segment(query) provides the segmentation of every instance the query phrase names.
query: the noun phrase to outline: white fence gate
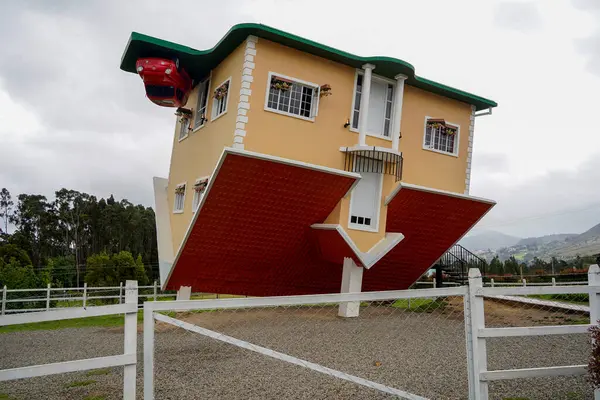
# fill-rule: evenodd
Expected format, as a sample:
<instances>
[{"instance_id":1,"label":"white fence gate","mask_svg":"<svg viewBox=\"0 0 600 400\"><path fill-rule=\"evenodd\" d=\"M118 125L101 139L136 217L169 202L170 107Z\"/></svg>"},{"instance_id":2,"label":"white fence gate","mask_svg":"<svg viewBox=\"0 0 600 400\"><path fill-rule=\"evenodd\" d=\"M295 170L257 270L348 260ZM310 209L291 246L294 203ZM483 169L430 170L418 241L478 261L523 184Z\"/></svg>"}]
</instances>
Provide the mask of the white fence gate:
<instances>
[{"instance_id":1,"label":"white fence gate","mask_svg":"<svg viewBox=\"0 0 600 400\"><path fill-rule=\"evenodd\" d=\"M137 333L138 292L137 281L127 281L125 287L125 303L116 305L75 308L8 315L0 315L0 326L12 325L98 316L120 314L124 314L124 354L110 356L23 367L0 370L0 382L11 380L36 377L56 374L120 366L124 366L124 376L123 399L128 400L135 400L136 396Z\"/></svg>"}]
</instances>

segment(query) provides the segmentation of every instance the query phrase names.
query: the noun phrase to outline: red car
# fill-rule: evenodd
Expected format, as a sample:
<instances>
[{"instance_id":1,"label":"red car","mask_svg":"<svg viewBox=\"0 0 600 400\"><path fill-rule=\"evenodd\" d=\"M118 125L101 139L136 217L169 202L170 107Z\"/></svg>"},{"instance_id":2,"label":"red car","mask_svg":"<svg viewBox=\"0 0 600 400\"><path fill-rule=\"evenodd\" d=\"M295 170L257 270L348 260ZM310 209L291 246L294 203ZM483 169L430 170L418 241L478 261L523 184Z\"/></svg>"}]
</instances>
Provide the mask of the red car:
<instances>
[{"instance_id":1,"label":"red car","mask_svg":"<svg viewBox=\"0 0 600 400\"><path fill-rule=\"evenodd\" d=\"M180 68L178 59L148 58L139 58L136 63L136 70L144 82L147 97L155 104L166 107L182 107L186 104L192 88L192 81L183 68Z\"/></svg>"}]
</instances>

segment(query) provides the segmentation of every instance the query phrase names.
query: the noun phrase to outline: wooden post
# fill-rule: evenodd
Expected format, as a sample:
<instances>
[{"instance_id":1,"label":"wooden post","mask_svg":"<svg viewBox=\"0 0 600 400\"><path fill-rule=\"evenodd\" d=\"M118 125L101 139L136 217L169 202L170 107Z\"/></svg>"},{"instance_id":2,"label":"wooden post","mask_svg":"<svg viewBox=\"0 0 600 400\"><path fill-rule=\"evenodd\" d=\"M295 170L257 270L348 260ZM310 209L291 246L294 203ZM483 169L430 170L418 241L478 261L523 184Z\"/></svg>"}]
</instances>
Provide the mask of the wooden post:
<instances>
[{"instance_id":1,"label":"wooden post","mask_svg":"<svg viewBox=\"0 0 600 400\"><path fill-rule=\"evenodd\" d=\"M488 400L488 382L480 380L480 374L487 371L487 355L486 342L485 338L478 337L478 330L485 328L484 299L478 292L483 288L482 276L478 268L469 268L469 279L468 294L465 298L465 323L467 327L467 347L469 387L470 394L468 399L475 400Z\"/></svg>"},{"instance_id":2,"label":"wooden post","mask_svg":"<svg viewBox=\"0 0 600 400\"><path fill-rule=\"evenodd\" d=\"M143 320L143 358L144 364L143 373L144 391L143 389L144 397L143 395L144 400L154 400L154 318L152 309L150 307L150 302L144 303Z\"/></svg>"},{"instance_id":3,"label":"wooden post","mask_svg":"<svg viewBox=\"0 0 600 400\"><path fill-rule=\"evenodd\" d=\"M552 277L552 286L556 286L556 278L554 277Z\"/></svg>"},{"instance_id":4,"label":"wooden post","mask_svg":"<svg viewBox=\"0 0 600 400\"><path fill-rule=\"evenodd\" d=\"M87 295L87 282L84 282L83 293L83 300L82 305L84 309L86 307Z\"/></svg>"},{"instance_id":5,"label":"wooden post","mask_svg":"<svg viewBox=\"0 0 600 400\"><path fill-rule=\"evenodd\" d=\"M157 301L157 293L158 289L157 285L157 281L155 279L153 287L153 301Z\"/></svg>"},{"instance_id":6,"label":"wooden post","mask_svg":"<svg viewBox=\"0 0 600 400\"><path fill-rule=\"evenodd\" d=\"M522 283L523 287L524 287L528 286L526 284L526 279L522 279Z\"/></svg>"},{"instance_id":7,"label":"wooden post","mask_svg":"<svg viewBox=\"0 0 600 400\"><path fill-rule=\"evenodd\" d=\"M7 287L6 284L3 288L2 301L1 311L1 315L5 315L6 306L7 294Z\"/></svg>"},{"instance_id":8,"label":"wooden post","mask_svg":"<svg viewBox=\"0 0 600 400\"><path fill-rule=\"evenodd\" d=\"M137 314L138 292L137 281L127 279L125 289L125 304L134 304L136 307L136 311L125 313L124 330L124 354L136 354L137 350ZM124 366L124 385L123 400L135 400L136 396L136 364Z\"/></svg>"},{"instance_id":9,"label":"wooden post","mask_svg":"<svg viewBox=\"0 0 600 400\"><path fill-rule=\"evenodd\" d=\"M495 283L493 278L490 279L491 287L495 287Z\"/></svg>"},{"instance_id":10,"label":"wooden post","mask_svg":"<svg viewBox=\"0 0 600 400\"><path fill-rule=\"evenodd\" d=\"M51 285L49 282L47 285L47 292L46 307L46 311L49 311L50 309L50 305L51 289Z\"/></svg>"},{"instance_id":11,"label":"wooden post","mask_svg":"<svg viewBox=\"0 0 600 400\"><path fill-rule=\"evenodd\" d=\"M119 292L119 304L122 304L123 296L123 282L120 283Z\"/></svg>"},{"instance_id":12,"label":"wooden post","mask_svg":"<svg viewBox=\"0 0 600 400\"><path fill-rule=\"evenodd\" d=\"M600 267L597 265L591 265L588 270L588 285L595 288L595 292L590 290L589 298L590 314L590 324L598 325L600 318ZM600 400L600 389L594 389L594 400Z\"/></svg>"}]
</instances>

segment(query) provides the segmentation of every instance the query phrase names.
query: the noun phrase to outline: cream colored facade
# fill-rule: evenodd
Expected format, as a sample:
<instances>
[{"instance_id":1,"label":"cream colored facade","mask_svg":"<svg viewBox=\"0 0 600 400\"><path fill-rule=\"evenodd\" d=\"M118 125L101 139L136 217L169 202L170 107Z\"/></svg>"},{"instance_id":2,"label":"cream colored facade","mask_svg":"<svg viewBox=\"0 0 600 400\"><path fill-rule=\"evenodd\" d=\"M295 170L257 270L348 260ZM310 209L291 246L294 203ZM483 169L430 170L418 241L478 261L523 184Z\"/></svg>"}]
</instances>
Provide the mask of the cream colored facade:
<instances>
[{"instance_id":1,"label":"cream colored facade","mask_svg":"<svg viewBox=\"0 0 600 400\"><path fill-rule=\"evenodd\" d=\"M359 132L343 125L351 118L357 70L353 68L260 38L251 36L211 71L207 116L212 114L212 94L216 86L231 76L226 113L214 121L208 120L203 127L191 132L180 141L180 123L176 122L167 192L169 209L173 211L177 184L187 183L183 212L171 212L170 217L174 254L178 250L194 214L192 210L193 186L196 179L211 175L224 147L235 147L247 150L344 170L344 153L339 148L356 146L359 139ZM401 136L398 150L404 156L402 182L460 193L468 192L474 111L471 105L419 89L406 83L404 87L400 128ZM266 110L265 104L270 84L269 73L319 85L329 84L333 95L319 98L318 113L313 121ZM351 195L341 201L325 222L340 224L355 242L361 251L367 251L384 237L386 230L386 214L385 198L398 184L392 175L383 175L378 231L374 232L353 229L348 226ZM455 156L423 148L426 117L442 118L458 127L458 150ZM366 145L392 149L392 140L384 137L366 136ZM196 111L198 87L189 98L186 108ZM372 74L377 75L377 64Z\"/></svg>"}]
</instances>

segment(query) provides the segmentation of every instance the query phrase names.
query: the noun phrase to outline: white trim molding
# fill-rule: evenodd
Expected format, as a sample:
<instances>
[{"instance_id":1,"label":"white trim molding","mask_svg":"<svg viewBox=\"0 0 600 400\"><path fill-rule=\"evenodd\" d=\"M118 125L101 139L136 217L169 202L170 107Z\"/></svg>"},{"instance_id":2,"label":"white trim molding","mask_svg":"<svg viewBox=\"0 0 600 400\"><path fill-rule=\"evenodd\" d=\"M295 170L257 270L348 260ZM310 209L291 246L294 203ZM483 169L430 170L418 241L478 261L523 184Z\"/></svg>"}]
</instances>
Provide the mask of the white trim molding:
<instances>
[{"instance_id":1,"label":"white trim molding","mask_svg":"<svg viewBox=\"0 0 600 400\"><path fill-rule=\"evenodd\" d=\"M253 79L253 72L255 68L256 44L258 41L258 37L251 35L249 35L246 40L246 44L242 69L241 85L237 109L236 124L233 137L233 148L244 149L244 140L247 134L246 125L248 122L248 111L250 108L250 98L252 93L251 86Z\"/></svg>"},{"instance_id":2,"label":"white trim molding","mask_svg":"<svg viewBox=\"0 0 600 400\"><path fill-rule=\"evenodd\" d=\"M318 230L333 230L337 231L366 269L370 269L374 265L399 243L404 239L404 235L401 233L386 233L384 238L374 246L367 252L360 251L354 242L340 224L313 224L310 228Z\"/></svg>"},{"instance_id":3,"label":"white trim molding","mask_svg":"<svg viewBox=\"0 0 600 400\"><path fill-rule=\"evenodd\" d=\"M215 90L228 83L229 87L228 86L228 91L225 102L225 109L220 113L216 115L217 110L216 109L216 104L218 104L218 100L214 98L211 93L212 100L211 117L211 122L215 121L227 113L228 109L228 105L231 95L231 91L232 87L231 83L233 78L230 76L222 82L219 85L215 86Z\"/></svg>"},{"instance_id":4,"label":"white trim molding","mask_svg":"<svg viewBox=\"0 0 600 400\"><path fill-rule=\"evenodd\" d=\"M476 107L471 105L472 111L470 118L469 133L468 142L467 157L466 174L465 185L465 189L464 193L468 195L470 191L470 187L472 164L473 149L474 135L474 125L476 114Z\"/></svg>"},{"instance_id":5,"label":"white trim molding","mask_svg":"<svg viewBox=\"0 0 600 400\"><path fill-rule=\"evenodd\" d=\"M384 204L387 206L403 188L415 190L454 197L462 199L481 202L486 203L491 205L495 205L496 201L484 198L477 197L443 190L411 184L400 182L396 187L390 194L386 199Z\"/></svg>"}]
</instances>

